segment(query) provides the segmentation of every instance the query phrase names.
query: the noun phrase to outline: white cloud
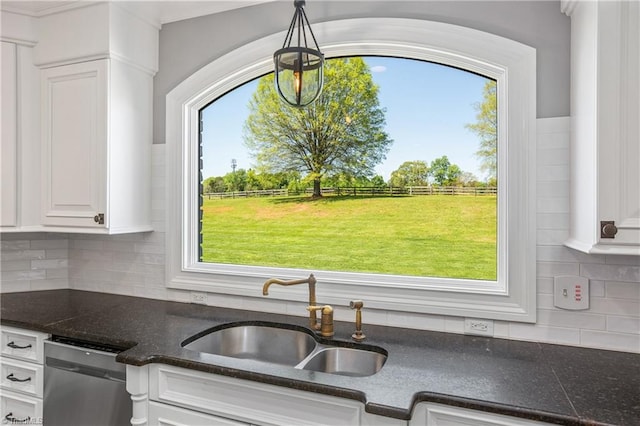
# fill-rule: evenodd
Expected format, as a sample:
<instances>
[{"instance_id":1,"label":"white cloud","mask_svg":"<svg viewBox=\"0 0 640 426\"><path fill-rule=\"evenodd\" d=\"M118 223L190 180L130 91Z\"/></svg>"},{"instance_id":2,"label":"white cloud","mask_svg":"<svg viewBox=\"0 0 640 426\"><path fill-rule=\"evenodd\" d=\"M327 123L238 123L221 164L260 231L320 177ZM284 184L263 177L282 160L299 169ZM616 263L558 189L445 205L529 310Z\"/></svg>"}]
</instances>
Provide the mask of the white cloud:
<instances>
[{"instance_id":1,"label":"white cloud","mask_svg":"<svg viewBox=\"0 0 640 426\"><path fill-rule=\"evenodd\" d=\"M381 65L379 65L371 67L371 72L377 73L381 72L385 72L387 69L386 67Z\"/></svg>"}]
</instances>

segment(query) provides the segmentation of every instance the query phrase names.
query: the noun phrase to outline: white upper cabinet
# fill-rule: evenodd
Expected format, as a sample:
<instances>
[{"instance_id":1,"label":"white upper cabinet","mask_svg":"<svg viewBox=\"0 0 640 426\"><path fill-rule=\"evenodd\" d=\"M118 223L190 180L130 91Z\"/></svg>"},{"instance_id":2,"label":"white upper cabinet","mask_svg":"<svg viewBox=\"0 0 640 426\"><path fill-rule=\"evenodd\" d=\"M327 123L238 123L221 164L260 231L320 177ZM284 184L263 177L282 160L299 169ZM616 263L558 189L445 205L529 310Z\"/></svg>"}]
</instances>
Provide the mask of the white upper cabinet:
<instances>
[{"instance_id":1,"label":"white upper cabinet","mask_svg":"<svg viewBox=\"0 0 640 426\"><path fill-rule=\"evenodd\" d=\"M99 60L42 69L42 222L44 226L64 227L66 231L118 233L150 231L150 172L152 79L146 73L114 59Z\"/></svg>"},{"instance_id":2,"label":"white upper cabinet","mask_svg":"<svg viewBox=\"0 0 640 426\"><path fill-rule=\"evenodd\" d=\"M43 225L75 226L82 227L105 227L94 220L94 216L105 212L106 202L107 123L108 73L108 60L90 62L51 68L43 70L41 83L42 93L42 172L42 189Z\"/></svg>"},{"instance_id":3,"label":"white upper cabinet","mask_svg":"<svg viewBox=\"0 0 640 426\"><path fill-rule=\"evenodd\" d=\"M98 2L73 6L37 18L4 11L0 36L2 40L2 134L0 160L2 183L0 210L0 232L42 231L114 234L151 231L151 178L150 163L152 135L153 79L158 67L158 46L159 24L142 18L125 2Z\"/></svg>"},{"instance_id":4,"label":"white upper cabinet","mask_svg":"<svg viewBox=\"0 0 640 426\"><path fill-rule=\"evenodd\" d=\"M571 216L570 235L566 245L575 249L589 253L640 255L640 3L631 1L607 1L585 2L572 0L562 2L563 11L571 17L571 114L572 118L571 167Z\"/></svg>"},{"instance_id":5,"label":"white upper cabinet","mask_svg":"<svg viewBox=\"0 0 640 426\"><path fill-rule=\"evenodd\" d=\"M0 232L39 231L40 223L40 200L39 196L40 176L39 158L40 150L39 113L40 96L39 85L39 69L33 65L33 47L36 43L34 29L29 23L29 17L3 11L0 29L1 47L1 97L0 116L1 120L0 159Z\"/></svg>"},{"instance_id":6,"label":"white upper cabinet","mask_svg":"<svg viewBox=\"0 0 640 426\"><path fill-rule=\"evenodd\" d=\"M2 184L0 188L0 227L12 227L17 225L17 121L16 117L17 107L17 45L13 43L1 42L1 103L0 116L1 120L0 177Z\"/></svg>"},{"instance_id":7,"label":"white upper cabinet","mask_svg":"<svg viewBox=\"0 0 640 426\"><path fill-rule=\"evenodd\" d=\"M153 77L157 69L157 29L112 3L98 4L44 17L39 22L42 39L34 49L34 62L41 70L40 86L41 92L41 224L46 231L117 234L116 233L151 231L151 174L150 165L152 134ZM74 28L73 37L59 28Z\"/></svg>"}]
</instances>

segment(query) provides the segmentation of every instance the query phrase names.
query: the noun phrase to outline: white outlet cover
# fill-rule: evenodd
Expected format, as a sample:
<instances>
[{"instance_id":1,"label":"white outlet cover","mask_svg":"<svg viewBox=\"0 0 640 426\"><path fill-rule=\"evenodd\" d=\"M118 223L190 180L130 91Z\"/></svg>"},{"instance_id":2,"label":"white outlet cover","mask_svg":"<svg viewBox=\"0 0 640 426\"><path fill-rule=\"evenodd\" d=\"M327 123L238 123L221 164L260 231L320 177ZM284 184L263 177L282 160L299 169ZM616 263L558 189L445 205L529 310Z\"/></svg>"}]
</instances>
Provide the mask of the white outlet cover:
<instances>
[{"instance_id":1,"label":"white outlet cover","mask_svg":"<svg viewBox=\"0 0 640 426\"><path fill-rule=\"evenodd\" d=\"M464 331L465 334L469 334L482 336L493 337L494 333L494 324L493 320L483 319L465 318Z\"/></svg>"},{"instance_id":2,"label":"white outlet cover","mask_svg":"<svg viewBox=\"0 0 640 426\"><path fill-rule=\"evenodd\" d=\"M197 304L202 304L206 305L208 300L207 301L208 298L207 293L201 292L191 292L191 302Z\"/></svg>"}]
</instances>

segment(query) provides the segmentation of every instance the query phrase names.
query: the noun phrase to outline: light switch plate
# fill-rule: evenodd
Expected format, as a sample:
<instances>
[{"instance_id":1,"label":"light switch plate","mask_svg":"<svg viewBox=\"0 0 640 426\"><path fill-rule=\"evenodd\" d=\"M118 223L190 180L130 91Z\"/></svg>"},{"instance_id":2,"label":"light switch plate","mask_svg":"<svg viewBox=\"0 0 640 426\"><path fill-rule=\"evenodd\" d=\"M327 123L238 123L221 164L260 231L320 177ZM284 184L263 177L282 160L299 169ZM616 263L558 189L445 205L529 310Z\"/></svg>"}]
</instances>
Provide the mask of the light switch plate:
<instances>
[{"instance_id":1,"label":"light switch plate","mask_svg":"<svg viewBox=\"0 0 640 426\"><path fill-rule=\"evenodd\" d=\"M558 276L554 278L554 306L562 309L573 310L584 310L589 309L589 281L587 278L578 276Z\"/></svg>"}]
</instances>

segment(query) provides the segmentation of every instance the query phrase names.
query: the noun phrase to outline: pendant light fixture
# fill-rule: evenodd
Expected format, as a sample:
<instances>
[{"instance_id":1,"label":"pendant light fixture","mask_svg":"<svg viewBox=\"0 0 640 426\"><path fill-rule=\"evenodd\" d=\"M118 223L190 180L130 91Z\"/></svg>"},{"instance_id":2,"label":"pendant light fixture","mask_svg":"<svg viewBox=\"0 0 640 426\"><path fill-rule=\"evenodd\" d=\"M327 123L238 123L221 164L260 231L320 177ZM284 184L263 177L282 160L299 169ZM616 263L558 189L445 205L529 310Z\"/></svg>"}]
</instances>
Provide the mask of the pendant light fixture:
<instances>
[{"instance_id":1,"label":"pendant light fixture","mask_svg":"<svg viewBox=\"0 0 640 426\"><path fill-rule=\"evenodd\" d=\"M304 13L305 0L294 0L295 12L282 47L274 53L275 73L275 83L278 94L288 104L295 107L304 107L310 104L320 95L323 84L323 73L324 55L321 53L305 12ZM309 47L307 33L315 45L315 49ZM308 27L308 33L304 26Z\"/></svg>"}]
</instances>

